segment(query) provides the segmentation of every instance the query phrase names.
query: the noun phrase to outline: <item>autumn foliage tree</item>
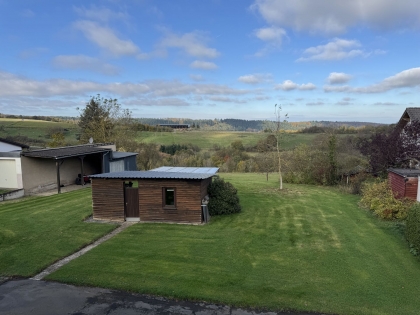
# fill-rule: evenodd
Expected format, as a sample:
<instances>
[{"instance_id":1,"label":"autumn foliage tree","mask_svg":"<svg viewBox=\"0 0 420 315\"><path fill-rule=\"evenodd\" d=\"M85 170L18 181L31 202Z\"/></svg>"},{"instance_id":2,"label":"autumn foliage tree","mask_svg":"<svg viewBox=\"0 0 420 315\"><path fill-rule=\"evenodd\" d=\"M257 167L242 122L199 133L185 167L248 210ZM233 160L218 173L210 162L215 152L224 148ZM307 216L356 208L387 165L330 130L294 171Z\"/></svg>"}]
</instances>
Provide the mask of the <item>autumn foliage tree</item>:
<instances>
[{"instance_id":1,"label":"autumn foliage tree","mask_svg":"<svg viewBox=\"0 0 420 315\"><path fill-rule=\"evenodd\" d=\"M92 97L86 105L85 108L80 111L79 126L81 128L80 143L87 143L91 137L96 143L101 143L112 142L116 144L117 148L121 148L122 144L126 142L126 139L129 139L133 130L131 127L132 123L131 114L129 110L122 108L117 99L108 98L110 99L102 98L99 94L95 97Z\"/></svg>"}]
</instances>

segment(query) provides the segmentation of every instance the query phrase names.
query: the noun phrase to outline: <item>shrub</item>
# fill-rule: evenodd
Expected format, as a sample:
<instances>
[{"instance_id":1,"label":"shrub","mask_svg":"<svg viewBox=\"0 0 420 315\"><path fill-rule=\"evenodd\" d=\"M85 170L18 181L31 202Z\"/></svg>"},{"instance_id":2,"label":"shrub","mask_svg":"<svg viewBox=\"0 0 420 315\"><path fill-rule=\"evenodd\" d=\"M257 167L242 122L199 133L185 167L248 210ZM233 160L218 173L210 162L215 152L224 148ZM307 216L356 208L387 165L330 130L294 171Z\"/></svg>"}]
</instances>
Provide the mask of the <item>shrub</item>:
<instances>
[{"instance_id":1,"label":"shrub","mask_svg":"<svg viewBox=\"0 0 420 315\"><path fill-rule=\"evenodd\" d=\"M237 195L237 189L230 183L219 177L215 177L210 185L209 184L208 191L209 197L210 199L208 204L209 212L211 216L215 215L219 215L237 213L241 212L241 207L239 202L239 198Z\"/></svg>"},{"instance_id":2,"label":"shrub","mask_svg":"<svg viewBox=\"0 0 420 315\"><path fill-rule=\"evenodd\" d=\"M406 219L408 210L411 207L414 201L406 198L402 199L396 199L387 181L377 181L373 183L369 183L364 186L362 190L362 194L361 205L373 211L375 214L384 219L390 220L393 219Z\"/></svg>"},{"instance_id":3,"label":"shrub","mask_svg":"<svg viewBox=\"0 0 420 315\"><path fill-rule=\"evenodd\" d=\"M417 256L420 252L420 205L419 203L415 203L409 210L406 222L406 236L407 240L409 243L411 248L411 252Z\"/></svg>"}]
</instances>

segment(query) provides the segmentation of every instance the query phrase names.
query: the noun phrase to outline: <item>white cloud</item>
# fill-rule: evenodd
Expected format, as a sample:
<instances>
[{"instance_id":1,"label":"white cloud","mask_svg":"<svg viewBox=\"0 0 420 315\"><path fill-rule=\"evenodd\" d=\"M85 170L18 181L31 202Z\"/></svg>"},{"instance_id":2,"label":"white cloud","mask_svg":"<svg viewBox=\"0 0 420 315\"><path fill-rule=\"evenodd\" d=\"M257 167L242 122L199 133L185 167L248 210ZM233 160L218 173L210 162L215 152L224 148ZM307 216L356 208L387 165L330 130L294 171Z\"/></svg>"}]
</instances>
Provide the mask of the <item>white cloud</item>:
<instances>
[{"instance_id":1,"label":"white cloud","mask_svg":"<svg viewBox=\"0 0 420 315\"><path fill-rule=\"evenodd\" d=\"M243 83L250 84L258 84L262 83L269 82L272 80L272 75L270 74L251 74L249 75L240 76L237 80Z\"/></svg>"},{"instance_id":2,"label":"white cloud","mask_svg":"<svg viewBox=\"0 0 420 315\"><path fill-rule=\"evenodd\" d=\"M150 97L168 97L185 95L196 96L204 95L217 96L234 96L250 94L256 91L244 89L236 89L225 85L213 84L187 84L179 81L155 80L146 81L135 83L128 82L124 83L115 82L111 83L99 83L91 81L80 81L60 79L40 80L36 80L6 72L0 72L0 97L21 97L25 96L34 97L44 97L83 96L95 93L109 93L121 97L134 97L142 95L146 95Z\"/></svg>"},{"instance_id":3,"label":"white cloud","mask_svg":"<svg viewBox=\"0 0 420 315\"><path fill-rule=\"evenodd\" d=\"M420 13L418 0L403 0L399 1L391 0L372 0L368 1L364 0L325 0L321 1L305 0L255 0L251 8L261 14L268 24L291 28L298 31L304 31L312 33L335 34L341 34L346 32L350 28L361 24L376 29L390 29L395 27L406 28L416 27L420 25Z\"/></svg>"},{"instance_id":4,"label":"white cloud","mask_svg":"<svg viewBox=\"0 0 420 315\"><path fill-rule=\"evenodd\" d=\"M203 81L205 80L203 76L201 75L195 74L191 74L189 75L192 80L197 81Z\"/></svg>"},{"instance_id":5,"label":"white cloud","mask_svg":"<svg viewBox=\"0 0 420 315\"><path fill-rule=\"evenodd\" d=\"M129 100L124 102L125 105L134 106L164 106L177 107L190 106L190 104L184 100L183 99L175 98L160 98L156 99L150 98L137 98L139 99L135 99Z\"/></svg>"},{"instance_id":6,"label":"white cloud","mask_svg":"<svg viewBox=\"0 0 420 315\"><path fill-rule=\"evenodd\" d=\"M352 105L354 100L356 99L354 99L349 97L345 97L340 101L336 102L335 105L343 106Z\"/></svg>"},{"instance_id":7,"label":"white cloud","mask_svg":"<svg viewBox=\"0 0 420 315\"><path fill-rule=\"evenodd\" d=\"M103 22L107 22L114 19L127 20L129 17L127 13L119 12L114 11L107 8L102 7L98 7L94 5L91 5L90 9L85 8L84 6L80 7L73 7L74 11L81 16L90 20L94 20Z\"/></svg>"},{"instance_id":8,"label":"white cloud","mask_svg":"<svg viewBox=\"0 0 420 315\"><path fill-rule=\"evenodd\" d=\"M364 87L352 87L347 85L343 86L324 86L324 92L340 92L363 93L380 93L385 92L396 89L405 88L416 88L420 87L420 67L405 70L387 78L376 84L371 85Z\"/></svg>"},{"instance_id":9,"label":"white cloud","mask_svg":"<svg viewBox=\"0 0 420 315\"><path fill-rule=\"evenodd\" d=\"M352 79L352 76L348 74L339 72L333 72L331 73L330 73L327 79L328 83L331 84L341 84L346 83Z\"/></svg>"},{"instance_id":10,"label":"white cloud","mask_svg":"<svg viewBox=\"0 0 420 315\"><path fill-rule=\"evenodd\" d=\"M377 102L372 105L381 106L397 106L402 104L390 102Z\"/></svg>"},{"instance_id":11,"label":"white cloud","mask_svg":"<svg viewBox=\"0 0 420 315\"><path fill-rule=\"evenodd\" d=\"M369 54L359 49L354 49L362 46L357 40L348 40L336 38L325 45L321 45L314 47L307 48L303 53L308 57L302 57L296 60L299 62L301 61L324 60L339 60L361 56L368 56Z\"/></svg>"},{"instance_id":12,"label":"white cloud","mask_svg":"<svg viewBox=\"0 0 420 315\"><path fill-rule=\"evenodd\" d=\"M35 47L37 48L33 48L21 51L19 54L19 58L26 59L34 58L44 54L48 52L49 51L47 48L41 47Z\"/></svg>"},{"instance_id":13,"label":"white cloud","mask_svg":"<svg viewBox=\"0 0 420 315\"><path fill-rule=\"evenodd\" d=\"M212 62L203 61L195 60L197 61L193 61L190 65L191 68L207 70L213 70L218 68L216 64Z\"/></svg>"},{"instance_id":14,"label":"white cloud","mask_svg":"<svg viewBox=\"0 0 420 315\"><path fill-rule=\"evenodd\" d=\"M311 83L306 83L308 84L302 84L299 86L298 87L299 90L307 91L308 90L312 90L316 89L316 86L315 85Z\"/></svg>"},{"instance_id":15,"label":"white cloud","mask_svg":"<svg viewBox=\"0 0 420 315\"><path fill-rule=\"evenodd\" d=\"M285 80L283 83L279 84L278 83L275 87L276 90L290 91L298 89L299 90L305 91L312 90L316 89L316 86L314 84L310 83L304 84L300 84L300 85L290 80Z\"/></svg>"},{"instance_id":16,"label":"white cloud","mask_svg":"<svg viewBox=\"0 0 420 315\"><path fill-rule=\"evenodd\" d=\"M254 35L261 40L267 43L267 45L256 53L255 56L260 57L264 56L272 52L276 51L280 49L283 41L283 38L287 36L286 30L278 27L272 26L271 27L261 28L254 31Z\"/></svg>"},{"instance_id":17,"label":"white cloud","mask_svg":"<svg viewBox=\"0 0 420 315\"><path fill-rule=\"evenodd\" d=\"M283 37L286 36L286 32L284 29L277 27L272 26L272 27L261 28L254 31L255 36L261 40L269 42L275 42L279 44L281 44Z\"/></svg>"},{"instance_id":18,"label":"white cloud","mask_svg":"<svg viewBox=\"0 0 420 315\"><path fill-rule=\"evenodd\" d=\"M208 37L204 33L200 32L195 32L187 33L180 35L174 34L166 30L164 30L166 34L164 38L160 41L160 47L165 48L178 48L184 51L187 55L199 58L217 58L220 54L216 49L205 46L208 41Z\"/></svg>"},{"instance_id":19,"label":"white cloud","mask_svg":"<svg viewBox=\"0 0 420 315\"><path fill-rule=\"evenodd\" d=\"M305 104L308 106L320 106L325 105L325 103L320 101L316 102L309 102Z\"/></svg>"},{"instance_id":20,"label":"white cloud","mask_svg":"<svg viewBox=\"0 0 420 315\"><path fill-rule=\"evenodd\" d=\"M246 101L237 99L235 98L224 97L218 96L211 96L213 97L209 97L209 100L218 102L229 103L234 103L241 104L246 103Z\"/></svg>"},{"instance_id":21,"label":"white cloud","mask_svg":"<svg viewBox=\"0 0 420 315\"><path fill-rule=\"evenodd\" d=\"M105 50L109 52L115 56L132 55L136 55L140 54L140 49L130 40L124 40L117 37L113 30L107 27L100 26L100 25L94 22L85 20L81 20L74 23L74 27L79 30L84 34L86 38L100 47Z\"/></svg>"},{"instance_id":22,"label":"white cloud","mask_svg":"<svg viewBox=\"0 0 420 315\"><path fill-rule=\"evenodd\" d=\"M95 72L100 73L106 75L116 75L120 72L119 68L110 64L105 63L98 59L83 55L61 55L55 57L52 62L54 67L63 69L82 70L86 70Z\"/></svg>"}]
</instances>

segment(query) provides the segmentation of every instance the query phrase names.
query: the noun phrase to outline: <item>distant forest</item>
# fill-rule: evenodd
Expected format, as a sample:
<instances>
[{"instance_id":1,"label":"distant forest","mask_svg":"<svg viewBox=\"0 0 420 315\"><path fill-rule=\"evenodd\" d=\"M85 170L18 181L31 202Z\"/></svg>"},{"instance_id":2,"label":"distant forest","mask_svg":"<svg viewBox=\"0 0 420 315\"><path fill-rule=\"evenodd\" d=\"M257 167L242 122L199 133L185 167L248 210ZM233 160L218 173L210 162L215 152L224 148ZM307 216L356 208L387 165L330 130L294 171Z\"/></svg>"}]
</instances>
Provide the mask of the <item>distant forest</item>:
<instances>
[{"instance_id":1,"label":"distant forest","mask_svg":"<svg viewBox=\"0 0 420 315\"><path fill-rule=\"evenodd\" d=\"M159 124L190 124L192 128L217 131L246 131L250 132L269 131L275 128L275 122L267 120L254 120L232 119L200 119L178 118L167 118L163 119L155 118L132 118L135 122L146 125L155 126ZM356 122L346 121L342 122L324 121L309 121L305 122L281 122L281 129L287 130L300 131L311 133L321 133L323 128L340 128L348 130L355 129L359 129L363 127L374 127L387 126L384 124L365 122ZM0 118L31 119L57 122L62 121L70 121L77 123L78 117L54 116L33 116L4 114L0 114Z\"/></svg>"},{"instance_id":2,"label":"distant forest","mask_svg":"<svg viewBox=\"0 0 420 315\"><path fill-rule=\"evenodd\" d=\"M265 131L275 128L275 122L266 120L254 120L232 119L198 119L176 118L168 118L164 119L152 118L136 118L137 121L143 124L151 125L166 124L189 124L194 128L199 128L203 130L237 131L244 131L257 132L267 130ZM332 128L351 128L372 127L385 126L384 124L365 122L343 122L321 121L311 121L307 122L281 122L281 129L298 131L299 130L309 129L309 133L312 133L310 127Z\"/></svg>"}]
</instances>

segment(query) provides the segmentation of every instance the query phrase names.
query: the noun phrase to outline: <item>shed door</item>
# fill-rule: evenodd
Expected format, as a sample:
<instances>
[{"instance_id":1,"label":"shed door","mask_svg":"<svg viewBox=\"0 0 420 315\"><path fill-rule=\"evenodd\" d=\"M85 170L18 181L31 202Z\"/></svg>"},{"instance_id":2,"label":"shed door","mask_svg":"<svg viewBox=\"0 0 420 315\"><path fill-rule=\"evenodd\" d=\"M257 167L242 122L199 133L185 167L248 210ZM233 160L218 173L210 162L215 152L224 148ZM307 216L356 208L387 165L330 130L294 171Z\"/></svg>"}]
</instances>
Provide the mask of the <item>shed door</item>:
<instances>
[{"instance_id":1,"label":"shed door","mask_svg":"<svg viewBox=\"0 0 420 315\"><path fill-rule=\"evenodd\" d=\"M139 201L138 188L130 187L125 187L125 214L126 218L139 218Z\"/></svg>"}]
</instances>

